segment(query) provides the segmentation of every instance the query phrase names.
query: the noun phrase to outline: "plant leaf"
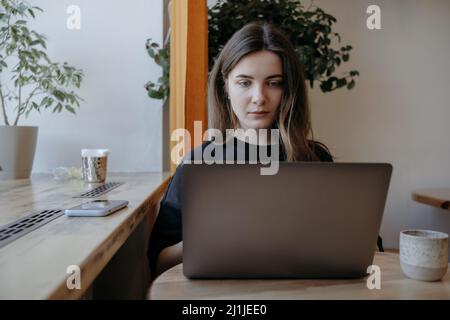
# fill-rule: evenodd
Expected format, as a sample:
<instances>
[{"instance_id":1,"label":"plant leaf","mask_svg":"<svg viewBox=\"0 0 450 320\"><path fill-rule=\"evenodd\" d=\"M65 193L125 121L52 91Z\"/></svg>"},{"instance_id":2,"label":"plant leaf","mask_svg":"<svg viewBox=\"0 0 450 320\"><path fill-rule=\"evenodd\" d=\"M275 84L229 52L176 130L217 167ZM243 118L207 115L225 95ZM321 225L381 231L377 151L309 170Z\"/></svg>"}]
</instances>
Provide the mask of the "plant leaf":
<instances>
[{"instance_id":1,"label":"plant leaf","mask_svg":"<svg viewBox=\"0 0 450 320\"><path fill-rule=\"evenodd\" d=\"M355 81L353 79L349 82L351 83L348 83L347 88L349 90L353 89L355 85Z\"/></svg>"}]
</instances>

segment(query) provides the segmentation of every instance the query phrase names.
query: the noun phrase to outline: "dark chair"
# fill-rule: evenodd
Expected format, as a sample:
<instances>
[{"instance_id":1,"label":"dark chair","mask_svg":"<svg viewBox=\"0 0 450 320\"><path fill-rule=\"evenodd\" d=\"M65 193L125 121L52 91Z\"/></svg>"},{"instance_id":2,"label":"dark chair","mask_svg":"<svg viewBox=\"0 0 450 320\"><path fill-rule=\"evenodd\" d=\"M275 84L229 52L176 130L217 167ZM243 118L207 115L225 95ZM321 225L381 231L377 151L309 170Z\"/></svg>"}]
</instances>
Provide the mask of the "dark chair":
<instances>
[{"instance_id":1,"label":"dark chair","mask_svg":"<svg viewBox=\"0 0 450 320\"><path fill-rule=\"evenodd\" d=\"M380 252L384 252L384 250L382 242L382 238L379 236L378 235L377 244L378 248Z\"/></svg>"}]
</instances>

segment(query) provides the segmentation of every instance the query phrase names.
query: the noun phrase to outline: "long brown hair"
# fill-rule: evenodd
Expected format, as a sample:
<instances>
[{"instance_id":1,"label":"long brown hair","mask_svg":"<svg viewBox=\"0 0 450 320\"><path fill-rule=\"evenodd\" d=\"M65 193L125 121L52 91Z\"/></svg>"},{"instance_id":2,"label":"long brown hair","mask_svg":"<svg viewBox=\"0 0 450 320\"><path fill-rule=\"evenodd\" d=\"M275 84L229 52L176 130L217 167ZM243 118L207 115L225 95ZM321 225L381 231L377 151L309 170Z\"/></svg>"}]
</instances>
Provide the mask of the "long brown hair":
<instances>
[{"instance_id":1,"label":"long brown hair","mask_svg":"<svg viewBox=\"0 0 450 320\"><path fill-rule=\"evenodd\" d=\"M232 70L244 56L258 51L265 50L275 53L280 57L283 67L283 95L275 122L274 127L280 130L281 143L285 153L287 161L304 161L319 160L313 149L314 146L309 139L313 136L311 125L310 111L305 82L303 68L300 63L298 55L289 39L278 29L269 23L259 22L253 22L248 24L235 33L226 44L219 55L210 74L208 96L211 119L211 127L218 129L225 135L227 129L235 128L239 122L231 107L226 90L225 81Z\"/></svg>"}]
</instances>

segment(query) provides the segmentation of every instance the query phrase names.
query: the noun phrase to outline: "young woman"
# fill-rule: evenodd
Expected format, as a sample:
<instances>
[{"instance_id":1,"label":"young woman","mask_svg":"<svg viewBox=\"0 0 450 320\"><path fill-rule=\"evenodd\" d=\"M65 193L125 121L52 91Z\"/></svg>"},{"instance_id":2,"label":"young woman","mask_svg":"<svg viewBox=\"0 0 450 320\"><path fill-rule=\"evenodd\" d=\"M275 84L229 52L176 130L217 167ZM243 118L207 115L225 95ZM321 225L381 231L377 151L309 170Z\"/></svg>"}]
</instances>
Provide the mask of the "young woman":
<instances>
[{"instance_id":1,"label":"young woman","mask_svg":"<svg viewBox=\"0 0 450 320\"><path fill-rule=\"evenodd\" d=\"M298 55L287 37L278 29L268 23L251 23L236 32L223 48L211 72L209 82L209 104L212 127L219 129L225 137L227 129L279 129L279 149L279 161L334 161L328 150L323 144L312 141L310 113L304 76ZM153 278L166 269L180 262L182 256L181 195L181 171L178 167L161 202L160 210L150 239L148 255ZM225 142L234 144L234 155L223 152L223 156L236 158L239 148L245 148L246 156L251 148L256 147L259 156L259 148L267 148L266 153L271 153L273 142L269 135L269 141L253 140L245 141L238 135ZM202 145L203 149L212 142L207 142ZM247 155L245 160L249 161Z\"/></svg>"}]
</instances>

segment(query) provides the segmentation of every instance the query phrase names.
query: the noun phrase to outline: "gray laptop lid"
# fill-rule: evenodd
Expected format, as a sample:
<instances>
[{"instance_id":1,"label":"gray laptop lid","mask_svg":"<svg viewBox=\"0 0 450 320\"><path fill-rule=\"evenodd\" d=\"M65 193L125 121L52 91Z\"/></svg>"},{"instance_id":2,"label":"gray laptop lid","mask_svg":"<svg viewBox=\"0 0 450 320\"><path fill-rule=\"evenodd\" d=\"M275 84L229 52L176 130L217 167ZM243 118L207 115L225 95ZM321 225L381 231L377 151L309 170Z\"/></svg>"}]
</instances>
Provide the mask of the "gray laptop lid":
<instances>
[{"instance_id":1,"label":"gray laptop lid","mask_svg":"<svg viewBox=\"0 0 450 320\"><path fill-rule=\"evenodd\" d=\"M282 162L276 175L260 175L260 165L238 164L220 165L192 164L183 166L183 271L185 276L193 278L255 278L278 277L305 278L333 278L366 276L367 267L372 264L386 199L392 168L391 164L300 162L294 163Z\"/></svg>"}]
</instances>

